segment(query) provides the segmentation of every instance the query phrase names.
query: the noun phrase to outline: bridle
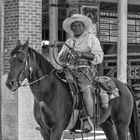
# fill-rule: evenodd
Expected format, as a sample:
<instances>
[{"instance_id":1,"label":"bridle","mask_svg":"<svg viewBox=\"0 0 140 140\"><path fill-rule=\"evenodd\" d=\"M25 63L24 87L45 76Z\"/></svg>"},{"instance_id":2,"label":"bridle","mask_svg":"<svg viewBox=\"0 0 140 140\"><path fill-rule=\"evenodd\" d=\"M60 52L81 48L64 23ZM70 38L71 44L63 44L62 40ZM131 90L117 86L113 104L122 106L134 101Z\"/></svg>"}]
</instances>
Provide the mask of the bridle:
<instances>
[{"instance_id":1,"label":"bridle","mask_svg":"<svg viewBox=\"0 0 140 140\"><path fill-rule=\"evenodd\" d=\"M28 59L25 60L25 67L23 71L22 71L20 75L24 73L26 70L29 70L29 75L30 79L32 79L33 67L31 66L31 62L30 55L25 51L21 50L17 50L17 52L23 53L28 56ZM31 85L43 79L48 76L46 73L46 75L40 78L29 83L30 82L23 83L25 84L20 84L19 88L20 87L25 86L23 87ZM30 69L28 69L28 68L29 68Z\"/></svg>"}]
</instances>

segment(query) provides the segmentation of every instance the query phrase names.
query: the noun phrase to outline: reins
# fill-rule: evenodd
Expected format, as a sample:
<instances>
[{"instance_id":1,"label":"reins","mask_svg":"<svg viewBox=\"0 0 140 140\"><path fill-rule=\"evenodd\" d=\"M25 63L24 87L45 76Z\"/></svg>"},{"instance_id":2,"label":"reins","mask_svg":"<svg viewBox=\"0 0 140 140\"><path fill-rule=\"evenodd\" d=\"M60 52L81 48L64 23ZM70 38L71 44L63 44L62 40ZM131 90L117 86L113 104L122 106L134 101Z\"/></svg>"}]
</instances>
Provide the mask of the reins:
<instances>
[{"instance_id":1,"label":"reins","mask_svg":"<svg viewBox=\"0 0 140 140\"><path fill-rule=\"evenodd\" d=\"M17 52L19 52L23 53L27 55L29 59L28 62L26 59L25 71L27 68L27 64L29 67L29 71L31 72L30 75L31 78L31 74L33 70L33 69L30 65L30 58L29 54L25 51L21 50L17 50ZM47 73L46 75L40 78L29 83L30 82L27 82L23 84L22 84L18 87L23 87L31 85L47 77L48 77Z\"/></svg>"},{"instance_id":2,"label":"reins","mask_svg":"<svg viewBox=\"0 0 140 140\"><path fill-rule=\"evenodd\" d=\"M53 50L53 56L54 60L56 63L57 64L61 67L66 67L66 65L64 65L58 62L55 56L55 49L54 48L57 48L58 45L64 45L68 48L70 48L68 49L72 52L74 52L74 49L69 46L69 45L64 42L59 42L55 41L53 45L50 44L51 48L52 47L54 46Z\"/></svg>"},{"instance_id":3,"label":"reins","mask_svg":"<svg viewBox=\"0 0 140 140\"><path fill-rule=\"evenodd\" d=\"M21 85L20 86L20 87L24 86L23 87L31 85L45 78L46 77L48 77L48 75L46 75L42 77L36 80L35 80L32 82L31 83L27 82L25 84Z\"/></svg>"}]
</instances>

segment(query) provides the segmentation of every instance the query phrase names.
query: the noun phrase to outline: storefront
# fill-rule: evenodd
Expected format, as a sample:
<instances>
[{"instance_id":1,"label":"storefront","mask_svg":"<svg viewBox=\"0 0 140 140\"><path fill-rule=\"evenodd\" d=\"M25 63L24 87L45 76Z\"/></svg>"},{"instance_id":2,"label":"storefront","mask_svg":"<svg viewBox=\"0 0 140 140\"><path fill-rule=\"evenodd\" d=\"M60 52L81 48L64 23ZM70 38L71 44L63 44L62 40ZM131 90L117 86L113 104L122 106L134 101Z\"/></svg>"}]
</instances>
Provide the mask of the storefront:
<instances>
[{"instance_id":1,"label":"storefront","mask_svg":"<svg viewBox=\"0 0 140 140\"><path fill-rule=\"evenodd\" d=\"M130 5L128 6L128 10L127 35L127 79L128 83L132 88L133 92L134 91L137 102L138 108L138 111L140 107L140 59L140 10L140 6L136 5ZM112 75L110 76L117 77L116 67L117 63L117 48L118 30L117 11L117 4L111 3L102 3L100 6L100 31L100 39L103 50L105 54L103 65L103 69L102 74L105 75L112 70ZM140 115L140 111L139 111L139 115Z\"/></svg>"},{"instance_id":2,"label":"storefront","mask_svg":"<svg viewBox=\"0 0 140 140\"><path fill-rule=\"evenodd\" d=\"M96 35L100 40L104 53L105 54L103 63L99 68L99 74L102 75L107 75L115 77L117 77L117 54L118 32L118 22L117 7L117 3L106 2L88 1L89 2L84 1L80 1L76 0L74 1L66 0L69 4L69 6L65 7L67 9L65 10L64 7L58 8L62 10L59 11L65 11L65 16L63 14L63 18L59 23L59 33L63 33L59 36L63 36L60 41L65 41L66 35L63 31L61 25L64 18L69 16L75 13L81 13L88 16L92 19L93 24L93 28L91 32L91 33ZM134 91L137 102L137 105L140 106L140 5L136 5L128 4L128 9L127 36L127 81Z\"/></svg>"},{"instance_id":3,"label":"storefront","mask_svg":"<svg viewBox=\"0 0 140 140\"><path fill-rule=\"evenodd\" d=\"M33 101L33 97L28 87L23 89L21 88L14 94L9 91L6 86L5 83L9 69L9 54L15 46L16 42L20 39L24 43L29 36L30 40L29 45L40 52L41 52L41 40L49 40L49 7L53 7L58 8L58 41L65 41L67 36L66 35L62 28L62 23L64 19L74 13L81 13L87 15L92 19L93 25L93 30L90 31L97 36L100 40L103 50L105 54L103 64L99 68L99 75L107 75L109 71L110 76L117 77L116 69L117 63L117 42L118 31L117 8L117 4L118 0L57 0L58 4L49 5L49 0L32 0L28 1L0 0L0 35L1 61L1 65L0 70L1 74L0 78L1 82L0 93L0 126L1 124L0 133L0 139L7 139L9 140L18 139L22 140L23 139L29 140L34 139L34 140L41 139L40 132L34 129L37 125L34 119L32 109ZM140 0L128 0L128 40L127 47L128 51L127 72L127 81L134 91L137 102L137 105L140 109ZM48 57L49 55L49 48L44 47L42 50L43 54Z\"/></svg>"}]
</instances>

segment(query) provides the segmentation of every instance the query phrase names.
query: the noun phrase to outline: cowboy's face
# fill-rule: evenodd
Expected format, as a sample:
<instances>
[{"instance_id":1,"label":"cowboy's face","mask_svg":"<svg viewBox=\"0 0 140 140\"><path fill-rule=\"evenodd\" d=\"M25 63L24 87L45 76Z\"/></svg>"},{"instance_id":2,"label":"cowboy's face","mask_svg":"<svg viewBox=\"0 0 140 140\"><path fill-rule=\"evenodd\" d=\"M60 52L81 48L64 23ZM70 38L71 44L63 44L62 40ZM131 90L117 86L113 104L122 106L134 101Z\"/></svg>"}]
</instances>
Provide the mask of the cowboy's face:
<instances>
[{"instance_id":1,"label":"cowboy's face","mask_svg":"<svg viewBox=\"0 0 140 140\"><path fill-rule=\"evenodd\" d=\"M83 23L79 21L76 21L71 24L71 29L73 32L75 37L79 37L84 31L84 24Z\"/></svg>"}]
</instances>

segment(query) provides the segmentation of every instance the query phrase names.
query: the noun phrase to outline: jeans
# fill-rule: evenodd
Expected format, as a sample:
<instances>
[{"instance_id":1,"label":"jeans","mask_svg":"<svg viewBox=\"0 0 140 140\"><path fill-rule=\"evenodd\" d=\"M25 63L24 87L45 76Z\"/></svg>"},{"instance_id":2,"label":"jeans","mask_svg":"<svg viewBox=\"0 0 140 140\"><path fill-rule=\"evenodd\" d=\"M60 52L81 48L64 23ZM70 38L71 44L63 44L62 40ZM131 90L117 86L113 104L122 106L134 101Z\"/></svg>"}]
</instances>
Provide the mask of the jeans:
<instances>
[{"instance_id":1,"label":"jeans","mask_svg":"<svg viewBox=\"0 0 140 140\"><path fill-rule=\"evenodd\" d=\"M95 89L93 87L93 81L96 75L96 70L88 67L82 67L84 68L80 68L72 70L73 73L76 78L80 89L79 89L82 94L82 97L83 101L86 111L87 115L90 117L94 116L93 115L93 94L92 96L93 92L92 94L93 90L91 89Z\"/></svg>"}]
</instances>

